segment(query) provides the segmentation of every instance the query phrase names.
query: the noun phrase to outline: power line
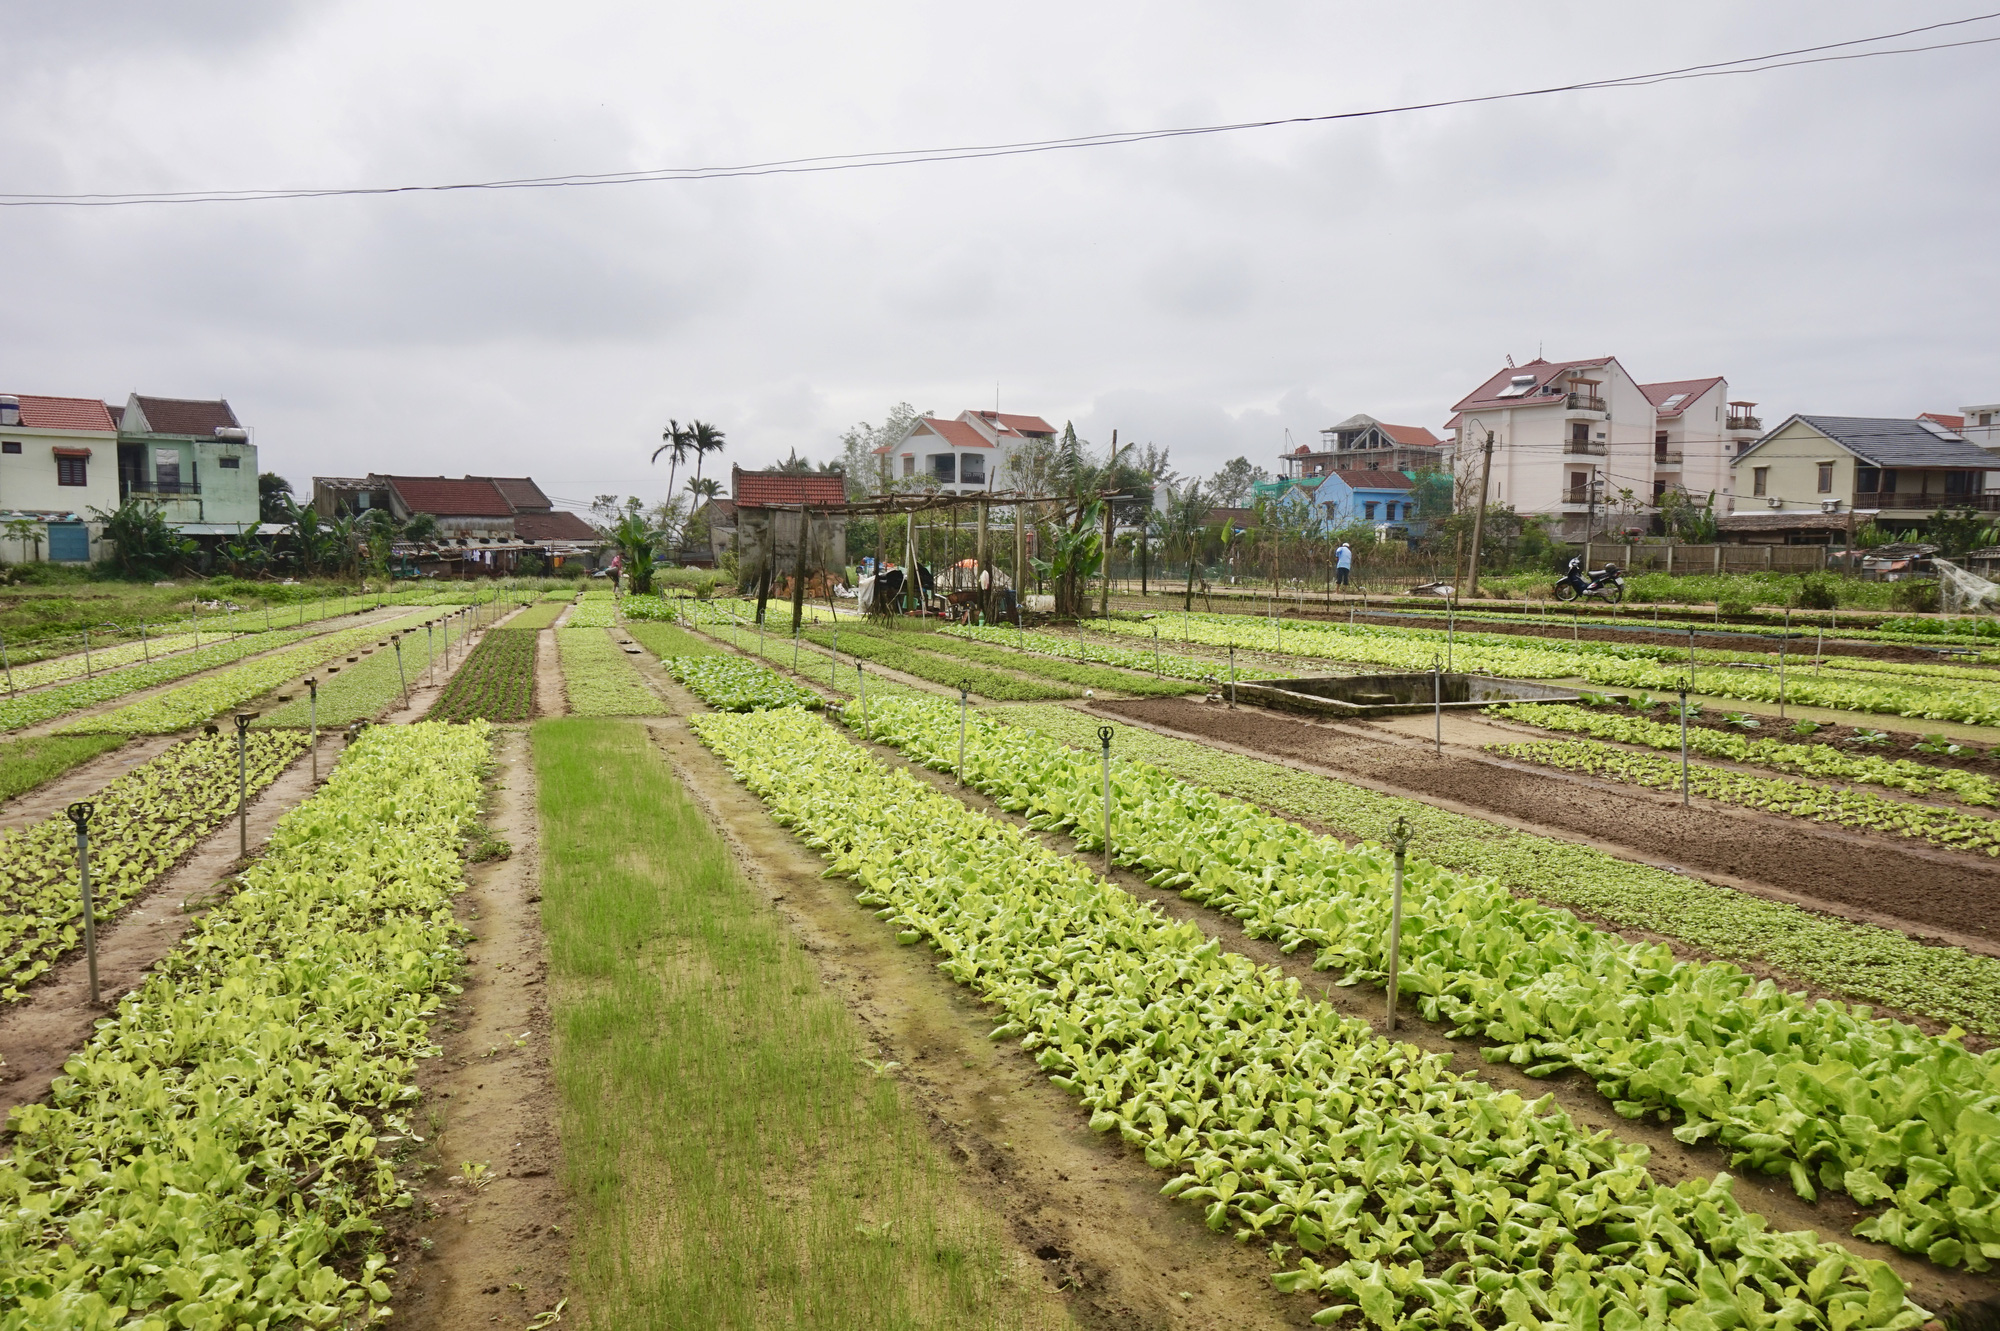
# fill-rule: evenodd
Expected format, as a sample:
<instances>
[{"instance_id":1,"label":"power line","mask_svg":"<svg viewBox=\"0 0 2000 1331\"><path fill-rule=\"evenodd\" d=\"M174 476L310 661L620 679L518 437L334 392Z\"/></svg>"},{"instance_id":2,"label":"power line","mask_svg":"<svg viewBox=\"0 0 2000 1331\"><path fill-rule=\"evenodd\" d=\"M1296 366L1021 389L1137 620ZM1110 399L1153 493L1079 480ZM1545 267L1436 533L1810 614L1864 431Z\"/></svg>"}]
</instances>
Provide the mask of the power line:
<instances>
[{"instance_id":1,"label":"power line","mask_svg":"<svg viewBox=\"0 0 2000 1331\"><path fill-rule=\"evenodd\" d=\"M233 203L400 194L571 188L822 173L1120 146L1169 139L1364 119L1577 92L1647 87L1668 82L1768 72L1793 67L1953 49L2000 42L2000 36L1829 55L1819 54L2000 18L1998 11L1861 38L1647 73L1545 87L1362 110L1200 126L1112 132L1062 138L992 144L860 152L711 167L673 167L634 171L395 186L166 191L114 193L0 193L0 207L118 207L199 203Z\"/></svg>"}]
</instances>

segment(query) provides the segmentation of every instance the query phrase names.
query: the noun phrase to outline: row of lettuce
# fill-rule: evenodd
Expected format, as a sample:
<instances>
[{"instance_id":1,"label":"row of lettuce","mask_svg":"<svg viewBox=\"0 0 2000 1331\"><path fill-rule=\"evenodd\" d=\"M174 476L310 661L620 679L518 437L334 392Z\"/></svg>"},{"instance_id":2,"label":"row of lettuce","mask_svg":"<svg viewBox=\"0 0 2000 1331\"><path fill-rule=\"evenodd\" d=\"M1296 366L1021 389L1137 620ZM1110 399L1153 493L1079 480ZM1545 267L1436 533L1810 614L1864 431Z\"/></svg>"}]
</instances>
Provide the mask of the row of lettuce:
<instances>
[{"instance_id":1,"label":"row of lettuce","mask_svg":"<svg viewBox=\"0 0 2000 1331\"><path fill-rule=\"evenodd\" d=\"M1590 1076L1620 1114L1673 1117L1679 1138L1719 1143L1737 1166L1787 1176L1802 1196L1842 1190L1864 1204L1890 1203L1856 1231L1947 1266L1987 1270L2000 1256L2000 1050L1971 1054L1953 1032L1939 1037L1846 1005L1785 992L1729 963L1682 963L1663 945L1630 943L1508 892L1502 884L1417 862L1406 886L1401 986L1427 1018L1495 1043L1486 1052L1541 1076L1576 1067ZM1234 916L1250 934L1315 949L1319 966L1380 983L1386 967L1388 860L1376 846L1352 847L1144 764L1119 761L1113 781L1113 852L1161 885ZM1097 761L1035 731L981 720L969 727L965 779L1042 826L1070 828L1087 846L1098 834L1103 779ZM874 733L936 767L956 764L958 717L937 704L902 698L876 708Z\"/></svg>"},{"instance_id":2,"label":"row of lettuce","mask_svg":"<svg viewBox=\"0 0 2000 1331\"><path fill-rule=\"evenodd\" d=\"M1449 1071L1443 1058L1385 1039L1305 995L1298 982L1225 950L1192 922L1175 922L1019 829L977 812L905 772L890 770L802 710L698 715L691 724L774 813L848 877L905 942L935 946L944 972L1002 1011L995 1038L1018 1038L1058 1085L1084 1103L1094 1129L1116 1132L1168 1176L1164 1191L1200 1208L1210 1227L1297 1257L1278 1283L1319 1299L1322 1324L1359 1314L1374 1326L1560 1322L1570 1326L1749 1325L1912 1327L1924 1319L1891 1269L1805 1235L1776 1233L1734 1203L1726 1177L1664 1187L1645 1170L1645 1150L1583 1129L1562 1112ZM1095 763L1040 738L980 722L967 777L1049 822L1088 821ZM1285 844L1284 866L1309 849L1273 827L1225 829L1186 822L1205 792L1131 788L1134 771L1121 766L1115 843L1139 845L1159 831L1177 859L1221 838L1233 851L1226 868L1260 897L1282 877L1244 863L1275 839ZM956 741L956 710L901 698L878 706L877 731L931 760ZM1354 858L1343 874L1315 881L1349 888L1326 904L1360 918L1379 915L1381 856L1329 847ZM1438 985L1436 1016L1468 1020L1494 984ZM1752 992L1752 1003L1776 1012L1783 997ZM1648 1087L1631 1088L1641 1104L1667 1103ZM1511 935L1518 950L1531 922L1520 913ZM1549 1043L1525 1028L1515 1047ZM1155 820L1149 801L1176 801Z\"/></svg>"},{"instance_id":3,"label":"row of lettuce","mask_svg":"<svg viewBox=\"0 0 2000 1331\"><path fill-rule=\"evenodd\" d=\"M0 1328L356 1324L386 1312L389 1272L370 1242L384 1212L410 1202L392 1162L411 1132L417 1061L435 1054L429 1024L460 968L463 933L450 908L461 881L461 841L476 820L490 731L479 723L371 729L349 748L323 790L282 818L264 853L70 1060L47 1101L14 1110L12 1151L0 1165L0 1192L11 1200L0 1220Z\"/></svg>"}]
</instances>

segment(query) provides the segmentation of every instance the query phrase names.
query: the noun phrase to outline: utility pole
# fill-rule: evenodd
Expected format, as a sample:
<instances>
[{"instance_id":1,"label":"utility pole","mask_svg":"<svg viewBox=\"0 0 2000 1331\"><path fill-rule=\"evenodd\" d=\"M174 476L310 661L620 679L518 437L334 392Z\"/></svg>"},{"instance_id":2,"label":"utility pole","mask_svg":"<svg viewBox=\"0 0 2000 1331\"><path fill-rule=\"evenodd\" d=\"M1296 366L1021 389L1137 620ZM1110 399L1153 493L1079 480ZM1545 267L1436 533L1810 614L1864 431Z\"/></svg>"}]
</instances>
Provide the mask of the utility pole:
<instances>
[{"instance_id":1,"label":"utility pole","mask_svg":"<svg viewBox=\"0 0 2000 1331\"><path fill-rule=\"evenodd\" d=\"M1488 499L1494 438L1493 432L1484 426L1485 432L1479 507L1475 510L1470 557L1470 571L1468 581L1468 594L1477 595L1484 512Z\"/></svg>"}]
</instances>

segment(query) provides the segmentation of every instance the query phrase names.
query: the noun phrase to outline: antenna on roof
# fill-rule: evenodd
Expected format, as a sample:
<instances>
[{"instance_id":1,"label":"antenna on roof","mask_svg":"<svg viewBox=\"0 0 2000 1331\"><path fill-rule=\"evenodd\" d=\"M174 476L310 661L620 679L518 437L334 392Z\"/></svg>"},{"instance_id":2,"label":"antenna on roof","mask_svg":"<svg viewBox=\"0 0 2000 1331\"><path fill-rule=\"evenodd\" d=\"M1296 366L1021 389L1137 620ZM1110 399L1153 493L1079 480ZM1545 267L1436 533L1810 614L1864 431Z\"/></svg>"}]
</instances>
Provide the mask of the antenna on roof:
<instances>
[{"instance_id":1,"label":"antenna on roof","mask_svg":"<svg viewBox=\"0 0 2000 1331\"><path fill-rule=\"evenodd\" d=\"M1544 343L1542 339L1538 339L1538 352L1537 359L1540 360L1544 358Z\"/></svg>"}]
</instances>

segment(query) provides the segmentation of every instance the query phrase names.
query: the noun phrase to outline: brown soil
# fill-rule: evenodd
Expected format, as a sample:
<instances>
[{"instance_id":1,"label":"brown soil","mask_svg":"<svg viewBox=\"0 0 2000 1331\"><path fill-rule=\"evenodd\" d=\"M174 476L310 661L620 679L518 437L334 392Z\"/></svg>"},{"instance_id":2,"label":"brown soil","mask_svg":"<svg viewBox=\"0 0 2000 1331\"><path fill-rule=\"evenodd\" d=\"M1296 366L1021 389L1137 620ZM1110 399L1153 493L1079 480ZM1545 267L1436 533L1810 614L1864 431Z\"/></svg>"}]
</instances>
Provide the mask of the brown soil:
<instances>
[{"instance_id":1,"label":"brown soil","mask_svg":"<svg viewBox=\"0 0 2000 1331\"><path fill-rule=\"evenodd\" d=\"M537 633L537 643L534 714L538 717L558 717L566 715L568 710L561 671L559 650L553 630L543 630Z\"/></svg>"},{"instance_id":2,"label":"brown soil","mask_svg":"<svg viewBox=\"0 0 2000 1331\"><path fill-rule=\"evenodd\" d=\"M1686 1146L1671 1135L1671 1124L1650 1120L1627 1121L1614 1114L1589 1078L1575 1072L1544 1079L1531 1078L1510 1064L1487 1064L1477 1051L1490 1041L1451 1038L1443 1024L1429 1023L1406 1008L1400 1012L1394 1038L1449 1056L1456 1070L1530 1099L1549 1093L1579 1123L1649 1147L1648 1167L1659 1181L1671 1185L1693 1177L1710 1177L1727 1169L1727 1154L1711 1145ZM1912 1297L1930 1308L1947 1301L1984 1298L2000 1291L2000 1280L1941 1270L1928 1262L1846 1234L1867 1213L1844 1195L1833 1194L1816 1204L1805 1203L1782 1177L1748 1176L1737 1179L1736 1199L1783 1231L1809 1229L1864 1256L1889 1262L1909 1285ZM1308 948L1288 956L1273 941L1250 938L1233 918L1182 898L1176 892L1152 888L1137 874L1118 868L1109 879L1174 918L1192 920L1231 949L1298 979L1306 990L1347 1016L1369 1023L1379 1034L1389 1035L1385 989L1365 983L1342 987L1329 972L1314 969ZM1025 828L1026 818L1002 811L983 795L956 787L950 776L908 762L894 749L871 744L877 755L987 814ZM1052 848L1082 860L1094 872L1103 873L1102 854L1080 854L1070 837L1043 833L1037 837Z\"/></svg>"},{"instance_id":3,"label":"brown soil","mask_svg":"<svg viewBox=\"0 0 2000 1331\"><path fill-rule=\"evenodd\" d=\"M100 1006L90 1006L87 959L81 947L43 974L22 1000L0 1012L0 1120L10 1108L41 1099L68 1058L86 1041L95 1021L111 1012L120 998L138 986L152 966L179 940L202 905L215 893L226 875L239 869L237 822L231 818L197 845L183 860L97 931ZM312 793L311 754L302 754L252 801L247 812L253 858L281 816ZM336 734L322 734L318 761L322 775L330 773L344 744Z\"/></svg>"},{"instance_id":4,"label":"brown soil","mask_svg":"<svg viewBox=\"0 0 2000 1331\"><path fill-rule=\"evenodd\" d=\"M1886 922L1928 942L1944 932L1984 942L1983 952L2000 945L2000 930L1987 907L2000 883L2000 866L1966 854L1937 850L1899 838L1871 836L1703 801L1687 812L1667 794L1524 767L1453 747L1436 757L1420 739L1383 727L1326 724L1254 708L1225 709L1184 698L1105 703L1098 710L1259 754L1297 760L1337 777L1354 778L1374 788L1553 831L1553 835L1603 846L1626 858L1777 889L1773 895L1867 922Z\"/></svg>"},{"instance_id":5,"label":"brown soil","mask_svg":"<svg viewBox=\"0 0 2000 1331\"><path fill-rule=\"evenodd\" d=\"M898 1081L975 1194L1002 1217L1018 1250L1061 1291L1080 1326L1133 1331L1299 1327L1307 1325L1314 1305L1275 1292L1270 1258L1206 1230L1197 1211L1158 1196L1164 1178L1114 1137L1089 1132L1086 1117L1013 1042L991 1042L992 1011L937 971L929 951L897 945L894 934L854 901L850 884L820 877L825 864L769 818L765 810L677 720L650 725L677 774L727 835L750 880L820 959L826 984L843 997L887 1061L899 1062ZM690 696L676 698L677 710L700 710Z\"/></svg>"},{"instance_id":6,"label":"brown soil","mask_svg":"<svg viewBox=\"0 0 2000 1331\"><path fill-rule=\"evenodd\" d=\"M540 927L535 795L525 730L496 730L497 773L486 826L514 849L508 858L472 866L456 914L477 936L467 951L461 992L434 1025L444 1056L425 1063L418 1079L425 1109L412 1117L429 1140L404 1174L424 1173L414 1213L393 1227L385 1242L398 1275L393 1326L451 1329L523 1324L567 1297L568 1231L549 1055L550 1025L545 994L547 959ZM470 1162L488 1165L481 1183L470 1182L463 1167ZM573 1324L582 1321L572 1304L564 1315Z\"/></svg>"}]
</instances>

